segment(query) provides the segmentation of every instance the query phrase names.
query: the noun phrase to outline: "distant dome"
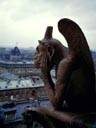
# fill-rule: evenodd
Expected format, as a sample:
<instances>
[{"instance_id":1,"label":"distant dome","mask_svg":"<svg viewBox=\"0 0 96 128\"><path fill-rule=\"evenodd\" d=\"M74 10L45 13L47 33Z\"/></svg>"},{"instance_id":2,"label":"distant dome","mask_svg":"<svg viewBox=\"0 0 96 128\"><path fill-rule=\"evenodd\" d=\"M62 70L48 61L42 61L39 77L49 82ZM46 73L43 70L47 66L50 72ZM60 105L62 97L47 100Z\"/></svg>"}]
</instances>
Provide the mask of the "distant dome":
<instances>
[{"instance_id":1,"label":"distant dome","mask_svg":"<svg viewBox=\"0 0 96 128\"><path fill-rule=\"evenodd\" d=\"M18 47L14 47L11 51L11 55L17 56L21 55L20 51Z\"/></svg>"}]
</instances>

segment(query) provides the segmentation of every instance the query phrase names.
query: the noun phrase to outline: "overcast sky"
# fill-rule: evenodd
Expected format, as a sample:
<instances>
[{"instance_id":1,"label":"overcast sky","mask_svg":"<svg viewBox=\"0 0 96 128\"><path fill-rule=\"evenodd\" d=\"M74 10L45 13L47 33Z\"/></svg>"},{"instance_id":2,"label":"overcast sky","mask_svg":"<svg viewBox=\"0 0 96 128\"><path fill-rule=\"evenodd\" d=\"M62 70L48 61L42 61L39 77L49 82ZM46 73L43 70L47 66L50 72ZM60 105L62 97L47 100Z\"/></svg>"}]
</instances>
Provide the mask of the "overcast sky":
<instances>
[{"instance_id":1,"label":"overcast sky","mask_svg":"<svg viewBox=\"0 0 96 128\"><path fill-rule=\"evenodd\" d=\"M38 40L42 39L44 35L45 30L48 25L50 25L54 27L53 34L54 38L56 38L60 40L65 46L67 46L66 42L62 35L59 32L57 26L58 21L62 18L70 18L78 23L82 29L86 37L88 42L91 49L96 49L96 42L95 44L96 38L96 0L0 0L0 46L12 46L12 47L16 46L16 41L19 48L20 47L36 47L38 43Z\"/></svg>"}]
</instances>

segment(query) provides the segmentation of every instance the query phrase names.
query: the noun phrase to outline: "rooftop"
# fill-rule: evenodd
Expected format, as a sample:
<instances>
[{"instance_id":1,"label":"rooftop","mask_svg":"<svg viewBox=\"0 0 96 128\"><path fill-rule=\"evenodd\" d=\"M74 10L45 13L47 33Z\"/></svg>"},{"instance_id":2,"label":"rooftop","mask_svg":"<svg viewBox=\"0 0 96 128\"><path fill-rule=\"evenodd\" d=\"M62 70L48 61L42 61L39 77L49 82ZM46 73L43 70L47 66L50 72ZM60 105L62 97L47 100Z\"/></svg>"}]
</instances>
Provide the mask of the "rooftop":
<instances>
[{"instance_id":1,"label":"rooftop","mask_svg":"<svg viewBox=\"0 0 96 128\"><path fill-rule=\"evenodd\" d=\"M0 80L0 90L4 90L15 89L27 88L31 88L40 87L44 86L42 79L38 76L33 76L33 78L21 78L10 80Z\"/></svg>"}]
</instances>

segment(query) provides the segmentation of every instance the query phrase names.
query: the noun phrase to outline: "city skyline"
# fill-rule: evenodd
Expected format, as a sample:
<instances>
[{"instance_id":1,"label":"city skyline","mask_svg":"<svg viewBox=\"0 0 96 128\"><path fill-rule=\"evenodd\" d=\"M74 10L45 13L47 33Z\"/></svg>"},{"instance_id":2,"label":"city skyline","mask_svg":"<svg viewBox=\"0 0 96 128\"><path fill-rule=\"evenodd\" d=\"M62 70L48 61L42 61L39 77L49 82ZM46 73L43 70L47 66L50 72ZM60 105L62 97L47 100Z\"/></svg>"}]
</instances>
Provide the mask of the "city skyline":
<instances>
[{"instance_id":1,"label":"city skyline","mask_svg":"<svg viewBox=\"0 0 96 128\"><path fill-rule=\"evenodd\" d=\"M66 17L71 19L78 23L81 28L83 31L88 42L90 49L95 50L96 50L96 46L95 42L96 38L96 26L95 22L96 16L95 11L96 13L96 1L94 0L93 1L87 0L76 0L72 1L68 0L58 0L60 1L51 0L47 1L43 0L38 0L34 1L30 0L0 0L0 47L4 47L8 46L13 47L18 43L18 47L34 47L34 49L37 45L39 40L43 38L46 27L50 25L53 26L53 37L58 39L59 40L66 46L67 46L67 44L64 38L59 32L57 26L58 21L62 18L66 18Z\"/></svg>"}]
</instances>

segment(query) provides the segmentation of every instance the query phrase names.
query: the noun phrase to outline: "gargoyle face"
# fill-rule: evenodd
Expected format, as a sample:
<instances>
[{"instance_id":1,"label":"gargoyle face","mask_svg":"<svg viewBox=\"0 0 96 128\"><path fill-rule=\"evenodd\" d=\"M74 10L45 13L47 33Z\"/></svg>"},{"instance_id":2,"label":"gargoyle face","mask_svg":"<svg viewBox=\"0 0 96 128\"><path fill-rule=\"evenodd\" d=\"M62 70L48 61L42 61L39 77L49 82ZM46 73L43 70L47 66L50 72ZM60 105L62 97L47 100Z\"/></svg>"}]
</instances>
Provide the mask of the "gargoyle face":
<instances>
[{"instance_id":1,"label":"gargoyle face","mask_svg":"<svg viewBox=\"0 0 96 128\"><path fill-rule=\"evenodd\" d=\"M34 61L36 68L38 68L43 67L41 66L45 63L50 63L51 64L52 57L54 53L54 49L51 47L47 45L41 41L39 41L39 45L37 46L35 54L35 59L34 57L35 60Z\"/></svg>"},{"instance_id":2,"label":"gargoyle face","mask_svg":"<svg viewBox=\"0 0 96 128\"><path fill-rule=\"evenodd\" d=\"M39 68L41 67L43 61L46 57L45 53L46 55L46 53L45 49L43 45L44 44L39 44L36 49L35 56L34 60L35 58L34 62L36 67Z\"/></svg>"}]
</instances>

